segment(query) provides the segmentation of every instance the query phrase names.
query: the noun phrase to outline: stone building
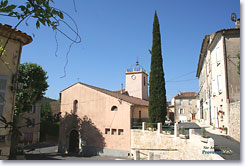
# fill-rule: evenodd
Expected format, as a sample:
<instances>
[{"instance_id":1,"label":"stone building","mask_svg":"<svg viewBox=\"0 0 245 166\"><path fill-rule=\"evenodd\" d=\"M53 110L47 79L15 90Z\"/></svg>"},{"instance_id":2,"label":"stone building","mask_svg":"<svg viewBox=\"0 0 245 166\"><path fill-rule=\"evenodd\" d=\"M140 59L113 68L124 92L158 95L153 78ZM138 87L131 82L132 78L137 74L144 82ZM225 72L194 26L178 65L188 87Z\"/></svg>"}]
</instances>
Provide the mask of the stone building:
<instances>
[{"instance_id":1,"label":"stone building","mask_svg":"<svg viewBox=\"0 0 245 166\"><path fill-rule=\"evenodd\" d=\"M61 123L59 141L59 152L64 153L79 153L81 150L81 146L84 145L82 152L85 155L95 155L100 154L122 156L128 156L130 153L130 136L131 124L133 121L144 120L148 120L148 101L146 100L148 96L147 73L137 64L132 70L128 69L126 72L126 90L122 89L119 91L111 91L89 85L79 82L65 89L60 93L61 99L61 111L63 119Z\"/></svg>"},{"instance_id":2,"label":"stone building","mask_svg":"<svg viewBox=\"0 0 245 166\"><path fill-rule=\"evenodd\" d=\"M179 94L172 98L171 102L174 106L175 118L175 122L180 122L178 121L184 122L196 120L196 115L198 111L197 103L198 99L198 93L194 92L180 92Z\"/></svg>"},{"instance_id":3,"label":"stone building","mask_svg":"<svg viewBox=\"0 0 245 166\"><path fill-rule=\"evenodd\" d=\"M236 102L240 102L240 76L238 73L238 61L237 54L240 53L240 27L230 29L223 29L216 32L210 35L206 35L203 40L198 64L197 73L196 75L199 79L200 103L200 118L204 123L212 125L217 128L223 127L227 127L229 132L230 125L233 121L240 122L240 110L230 109L230 104ZM230 117L233 114L239 115L236 119ZM240 133L240 123L235 126Z\"/></svg>"},{"instance_id":4,"label":"stone building","mask_svg":"<svg viewBox=\"0 0 245 166\"><path fill-rule=\"evenodd\" d=\"M32 38L26 34L18 30L14 29L8 25L4 25L0 24L0 48L4 47L7 40L8 40L5 50L4 55L0 55L0 116L4 116L7 122L12 121L13 115L13 111L15 103L15 93L18 86L17 82L17 78L18 73L17 73L20 61L22 47L32 42ZM9 131L10 128L4 128L4 124L0 122L0 159L7 159L10 149L10 145L11 137ZM10 36L11 32L13 34Z\"/></svg>"}]
</instances>

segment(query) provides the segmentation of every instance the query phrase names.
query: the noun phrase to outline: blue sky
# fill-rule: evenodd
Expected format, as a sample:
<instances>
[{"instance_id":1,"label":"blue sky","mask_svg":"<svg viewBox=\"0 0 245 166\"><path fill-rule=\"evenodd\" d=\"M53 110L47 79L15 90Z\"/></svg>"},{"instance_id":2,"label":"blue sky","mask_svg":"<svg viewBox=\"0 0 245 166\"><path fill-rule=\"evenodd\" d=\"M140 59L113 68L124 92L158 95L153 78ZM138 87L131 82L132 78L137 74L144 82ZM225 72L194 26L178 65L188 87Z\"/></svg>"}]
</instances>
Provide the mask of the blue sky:
<instances>
[{"instance_id":1,"label":"blue sky","mask_svg":"<svg viewBox=\"0 0 245 166\"><path fill-rule=\"evenodd\" d=\"M17 28L32 36L34 35L32 43L24 47L22 53L21 62L30 62L37 63L43 67L48 73L48 78L49 87L46 93L46 96L57 99L59 98L59 92L78 81L109 90L120 90L121 83L125 84L125 70L135 64L138 55L140 64L150 73L150 62L151 58L148 50L152 48L152 31L154 11L157 10L160 26L162 45L163 66L165 75L167 96L168 100L180 91L194 91L198 92L198 79L195 77L202 41L205 35L213 33L221 29L233 28L235 25L230 19L231 13L235 12L240 19L240 0L131 0L75 0L76 8L76 12L72 0L65 0L61 1L55 0L54 6L61 9L70 14L77 23L78 29L82 42L78 44L73 45L69 54L69 62L66 69L66 77L60 79L64 74L63 68L66 62L66 53L71 42L59 33L57 34L58 44L57 58L55 55L56 48L55 33L49 28L42 26L37 30L33 21L29 19L28 26L24 23ZM1 17L1 23L6 24L15 25L17 21L9 18ZM74 34L62 24L61 29L70 36L74 38ZM66 21L74 27L70 19L65 16Z\"/></svg>"}]
</instances>

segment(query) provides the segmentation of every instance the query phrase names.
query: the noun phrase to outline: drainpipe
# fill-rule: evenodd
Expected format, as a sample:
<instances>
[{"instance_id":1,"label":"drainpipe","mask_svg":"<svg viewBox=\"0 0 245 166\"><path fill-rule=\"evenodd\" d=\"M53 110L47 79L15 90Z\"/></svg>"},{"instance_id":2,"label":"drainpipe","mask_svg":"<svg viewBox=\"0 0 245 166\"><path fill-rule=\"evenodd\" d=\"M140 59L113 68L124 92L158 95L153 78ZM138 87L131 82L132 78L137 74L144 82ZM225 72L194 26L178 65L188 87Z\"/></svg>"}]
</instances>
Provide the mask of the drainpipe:
<instances>
[{"instance_id":1,"label":"drainpipe","mask_svg":"<svg viewBox=\"0 0 245 166\"><path fill-rule=\"evenodd\" d=\"M230 127L230 122L228 121L230 121L229 117L230 113L229 96L228 78L228 71L227 56L226 42L225 39L225 32L224 30L222 34L223 38L223 45L224 59L224 63L225 69L224 67L225 74L226 94L226 106L227 108L226 117L228 125L227 128L228 126L228 134L229 132Z\"/></svg>"}]
</instances>

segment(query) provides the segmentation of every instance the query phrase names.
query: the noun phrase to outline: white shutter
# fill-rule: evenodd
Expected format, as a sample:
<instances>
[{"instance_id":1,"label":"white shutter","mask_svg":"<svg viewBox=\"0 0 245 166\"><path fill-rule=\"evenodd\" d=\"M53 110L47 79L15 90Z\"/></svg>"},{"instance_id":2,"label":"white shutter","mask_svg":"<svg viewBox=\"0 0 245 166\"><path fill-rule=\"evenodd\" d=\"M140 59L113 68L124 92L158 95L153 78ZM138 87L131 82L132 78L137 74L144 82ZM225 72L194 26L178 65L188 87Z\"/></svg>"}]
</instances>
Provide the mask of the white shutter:
<instances>
[{"instance_id":1,"label":"white shutter","mask_svg":"<svg viewBox=\"0 0 245 166\"><path fill-rule=\"evenodd\" d=\"M217 47L216 50L216 63L219 64L220 64L220 59L221 61L220 57L219 52L219 47Z\"/></svg>"},{"instance_id":2,"label":"white shutter","mask_svg":"<svg viewBox=\"0 0 245 166\"><path fill-rule=\"evenodd\" d=\"M185 114L184 109L183 110L183 114Z\"/></svg>"},{"instance_id":3,"label":"white shutter","mask_svg":"<svg viewBox=\"0 0 245 166\"><path fill-rule=\"evenodd\" d=\"M218 90L220 94L222 91L222 76L220 75L217 76L217 80Z\"/></svg>"},{"instance_id":4,"label":"white shutter","mask_svg":"<svg viewBox=\"0 0 245 166\"><path fill-rule=\"evenodd\" d=\"M8 77L6 76L4 76L0 75L0 115L4 114L3 113L5 102L5 96L6 92L7 84Z\"/></svg>"}]
</instances>

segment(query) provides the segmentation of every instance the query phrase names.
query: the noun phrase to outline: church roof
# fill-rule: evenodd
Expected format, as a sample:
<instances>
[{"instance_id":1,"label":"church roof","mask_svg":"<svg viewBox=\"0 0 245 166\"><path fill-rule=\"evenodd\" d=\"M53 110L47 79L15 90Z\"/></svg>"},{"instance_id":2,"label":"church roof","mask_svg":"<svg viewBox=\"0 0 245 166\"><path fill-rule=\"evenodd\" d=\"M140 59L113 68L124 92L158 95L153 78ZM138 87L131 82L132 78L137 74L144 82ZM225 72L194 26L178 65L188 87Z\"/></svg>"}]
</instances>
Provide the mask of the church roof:
<instances>
[{"instance_id":1,"label":"church roof","mask_svg":"<svg viewBox=\"0 0 245 166\"><path fill-rule=\"evenodd\" d=\"M118 99L120 99L126 102L136 105L144 106L148 106L148 101L144 100L141 99L136 97L130 96L124 93L122 95L120 92L116 91L112 91L100 88L86 84L79 82L75 84L80 84L90 88L98 91L108 95L114 97ZM67 89L68 89L73 86L73 85L61 91L62 92L66 90Z\"/></svg>"}]
</instances>

